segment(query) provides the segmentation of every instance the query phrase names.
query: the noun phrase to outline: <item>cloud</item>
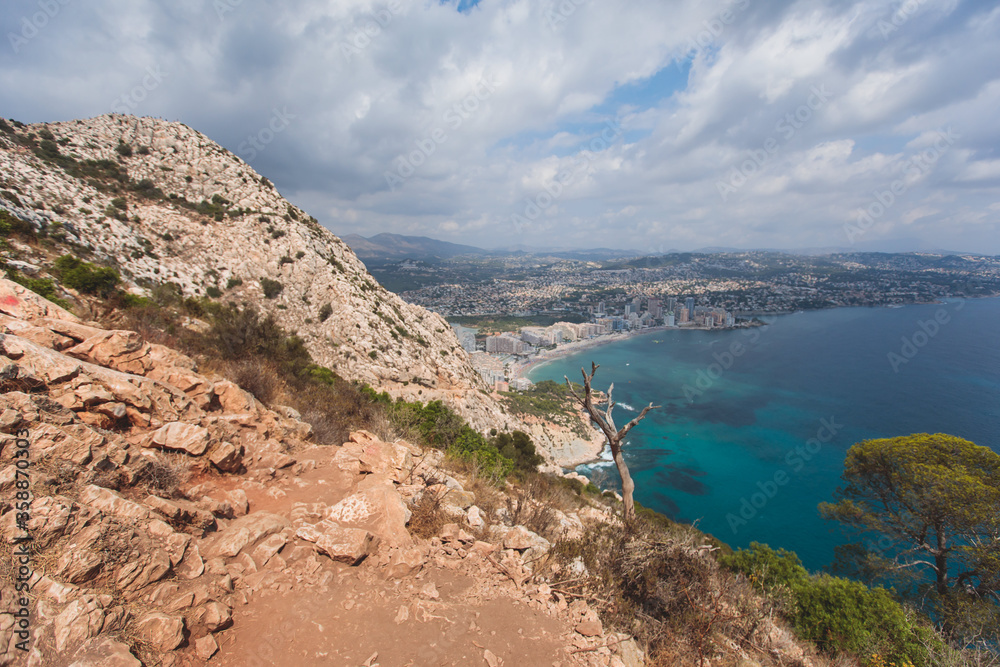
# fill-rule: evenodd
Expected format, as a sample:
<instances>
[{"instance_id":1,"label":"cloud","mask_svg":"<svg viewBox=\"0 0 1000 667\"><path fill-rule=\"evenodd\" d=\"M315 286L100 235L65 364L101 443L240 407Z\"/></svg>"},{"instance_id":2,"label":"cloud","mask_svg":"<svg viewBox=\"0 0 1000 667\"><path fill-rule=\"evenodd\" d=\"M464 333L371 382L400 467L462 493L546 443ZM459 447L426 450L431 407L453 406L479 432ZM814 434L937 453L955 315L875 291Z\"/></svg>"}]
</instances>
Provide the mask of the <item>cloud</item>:
<instances>
[{"instance_id":1,"label":"cloud","mask_svg":"<svg viewBox=\"0 0 1000 667\"><path fill-rule=\"evenodd\" d=\"M879 188L889 187L934 137L950 128L960 137L923 172L866 235L866 240L916 239L921 247L951 246L998 253L1000 130L994 120L1000 94L1000 9L967 2L927 0L910 13L888 0L807 0L761 3L752 0L584 2L501 0L464 4L403 0L175 1L92 0L67 3L18 49L0 49L0 83L7 94L0 114L28 122L97 116L125 103L129 112L184 121L249 160L241 147L283 109L295 117L250 163L335 232L424 234L487 247L513 245L694 248L712 245L763 247L849 246L843 227ZM18 36L39 7L38 0L10 0L0 12L0 31ZM528 226L512 222L533 202L546 204ZM723 199L719 186L737 173L746 181ZM573 175L548 202L545 197L568 169ZM154 87L142 88L151 68L163 73ZM598 141L610 122L620 124L610 140Z\"/></svg>"}]
</instances>

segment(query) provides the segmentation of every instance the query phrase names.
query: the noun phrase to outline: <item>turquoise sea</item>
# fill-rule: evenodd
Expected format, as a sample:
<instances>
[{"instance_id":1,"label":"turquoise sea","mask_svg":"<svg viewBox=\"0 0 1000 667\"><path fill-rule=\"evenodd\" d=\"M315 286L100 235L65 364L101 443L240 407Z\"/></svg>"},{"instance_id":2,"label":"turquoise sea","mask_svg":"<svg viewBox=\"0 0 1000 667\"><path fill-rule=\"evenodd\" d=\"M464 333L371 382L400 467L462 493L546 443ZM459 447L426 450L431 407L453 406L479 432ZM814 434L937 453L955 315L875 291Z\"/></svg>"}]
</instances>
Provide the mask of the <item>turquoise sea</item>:
<instances>
[{"instance_id":1,"label":"turquoise sea","mask_svg":"<svg viewBox=\"0 0 1000 667\"><path fill-rule=\"evenodd\" d=\"M600 364L594 387L603 390L614 381L615 418L619 427L636 415L635 409L652 402L662 406L631 432L625 456L637 485L636 500L677 520L694 523L736 548L757 541L796 551L811 570L828 566L834 558L834 547L845 540L841 533L818 516L817 503L830 500L839 483L845 452L855 441L921 432L953 434L1000 452L1000 299L981 299L894 308L850 308L805 312L767 318L767 327L723 331L661 330L576 353L531 370L531 380L580 378L580 367ZM605 478L609 487L618 480L613 464L582 467L581 472Z\"/></svg>"}]
</instances>

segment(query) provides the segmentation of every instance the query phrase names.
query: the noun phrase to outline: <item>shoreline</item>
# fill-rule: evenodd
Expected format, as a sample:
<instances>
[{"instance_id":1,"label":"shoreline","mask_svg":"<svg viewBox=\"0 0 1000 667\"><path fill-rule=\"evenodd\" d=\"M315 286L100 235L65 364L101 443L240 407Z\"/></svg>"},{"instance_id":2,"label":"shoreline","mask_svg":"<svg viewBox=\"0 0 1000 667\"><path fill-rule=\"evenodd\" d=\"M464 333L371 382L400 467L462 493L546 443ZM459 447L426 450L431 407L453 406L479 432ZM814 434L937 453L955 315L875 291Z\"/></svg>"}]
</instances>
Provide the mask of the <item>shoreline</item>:
<instances>
[{"instance_id":1,"label":"shoreline","mask_svg":"<svg viewBox=\"0 0 1000 667\"><path fill-rule=\"evenodd\" d=\"M528 373L535 369L576 352L653 333L673 331L688 331L692 330L711 331L726 331L744 328L739 326L721 329L702 327L676 327L659 326L635 331L604 335L595 338L563 344L552 350L548 350L533 357L529 360L520 362L511 367L511 381L526 377ZM944 297L930 301L920 301L903 304L887 304L860 306L834 306L827 308L815 308L796 311L758 312L740 311L746 317L778 317L791 315L802 312L818 312L846 308L903 308L911 306L932 305L943 305L949 300L956 300L1000 298L999 295L978 295L970 297Z\"/></svg>"},{"instance_id":2,"label":"shoreline","mask_svg":"<svg viewBox=\"0 0 1000 667\"><path fill-rule=\"evenodd\" d=\"M658 326L630 332L603 335L598 337L580 341L576 341L560 345L553 350L547 350L532 357L528 360L519 362L510 368L510 381L526 377L529 372L564 357L577 352L608 344L629 340L636 337L657 333L694 330L707 331L723 331L732 330L744 327L735 327L724 329L720 329L704 327L676 327Z\"/></svg>"}]
</instances>

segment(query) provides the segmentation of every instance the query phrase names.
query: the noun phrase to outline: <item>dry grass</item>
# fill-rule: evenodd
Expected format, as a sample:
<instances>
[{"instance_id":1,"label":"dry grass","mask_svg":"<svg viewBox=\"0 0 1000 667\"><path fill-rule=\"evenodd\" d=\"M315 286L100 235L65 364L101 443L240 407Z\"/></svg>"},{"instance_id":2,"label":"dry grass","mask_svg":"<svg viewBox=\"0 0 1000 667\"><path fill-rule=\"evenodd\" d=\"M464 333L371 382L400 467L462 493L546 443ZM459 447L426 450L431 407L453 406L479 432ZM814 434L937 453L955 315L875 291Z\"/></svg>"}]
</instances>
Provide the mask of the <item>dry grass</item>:
<instances>
[{"instance_id":1,"label":"dry grass","mask_svg":"<svg viewBox=\"0 0 1000 667\"><path fill-rule=\"evenodd\" d=\"M184 483L190 474L190 468L185 456L179 453L168 453L164 452L157 456L144 458L140 468L135 477L135 486L142 487L151 494L167 498L178 498L183 496L179 487Z\"/></svg>"},{"instance_id":2,"label":"dry grass","mask_svg":"<svg viewBox=\"0 0 1000 667\"><path fill-rule=\"evenodd\" d=\"M450 521L441 507L443 496L437 497L431 493L425 492L413 507L411 517L407 527L412 536L422 539L428 539L438 534L442 527Z\"/></svg>"},{"instance_id":3,"label":"dry grass","mask_svg":"<svg viewBox=\"0 0 1000 667\"><path fill-rule=\"evenodd\" d=\"M591 527L581 539L556 544L555 553L565 564L582 557L591 575L582 590L602 608L602 616L607 624L635 636L648 647L649 666L718 664L737 647L762 665L779 664L766 649L774 609L769 602L757 594L744 579L720 569L710 551L714 549L703 534L691 527L679 526L667 527L639 519L630 530L621 525L602 524Z\"/></svg>"}]
</instances>

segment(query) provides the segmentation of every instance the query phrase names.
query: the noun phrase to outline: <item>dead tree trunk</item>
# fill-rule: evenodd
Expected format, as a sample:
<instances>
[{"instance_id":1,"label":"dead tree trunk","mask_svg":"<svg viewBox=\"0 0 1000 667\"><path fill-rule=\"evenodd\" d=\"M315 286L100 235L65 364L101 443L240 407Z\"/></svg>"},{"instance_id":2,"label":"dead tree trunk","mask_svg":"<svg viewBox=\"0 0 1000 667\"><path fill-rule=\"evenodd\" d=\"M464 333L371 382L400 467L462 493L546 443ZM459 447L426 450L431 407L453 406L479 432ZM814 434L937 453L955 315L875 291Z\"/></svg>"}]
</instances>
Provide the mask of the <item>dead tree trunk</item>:
<instances>
[{"instance_id":1,"label":"dead tree trunk","mask_svg":"<svg viewBox=\"0 0 1000 667\"><path fill-rule=\"evenodd\" d=\"M592 371L589 375L581 368L584 381L584 393L582 397L576 392L568 378L564 376L570 392L586 411L591 419L601 428L610 446L613 458L621 478L625 523L630 524L635 518L635 511L633 495L635 486L623 456L621 444L628 432L644 418L650 410L659 408L651 403L642 410L640 414L621 429L617 431L612 416L612 411L615 405L612 396L614 385L610 385L607 394L607 408L602 412L594 405L592 395L592 380L599 366L592 362Z\"/></svg>"}]
</instances>

